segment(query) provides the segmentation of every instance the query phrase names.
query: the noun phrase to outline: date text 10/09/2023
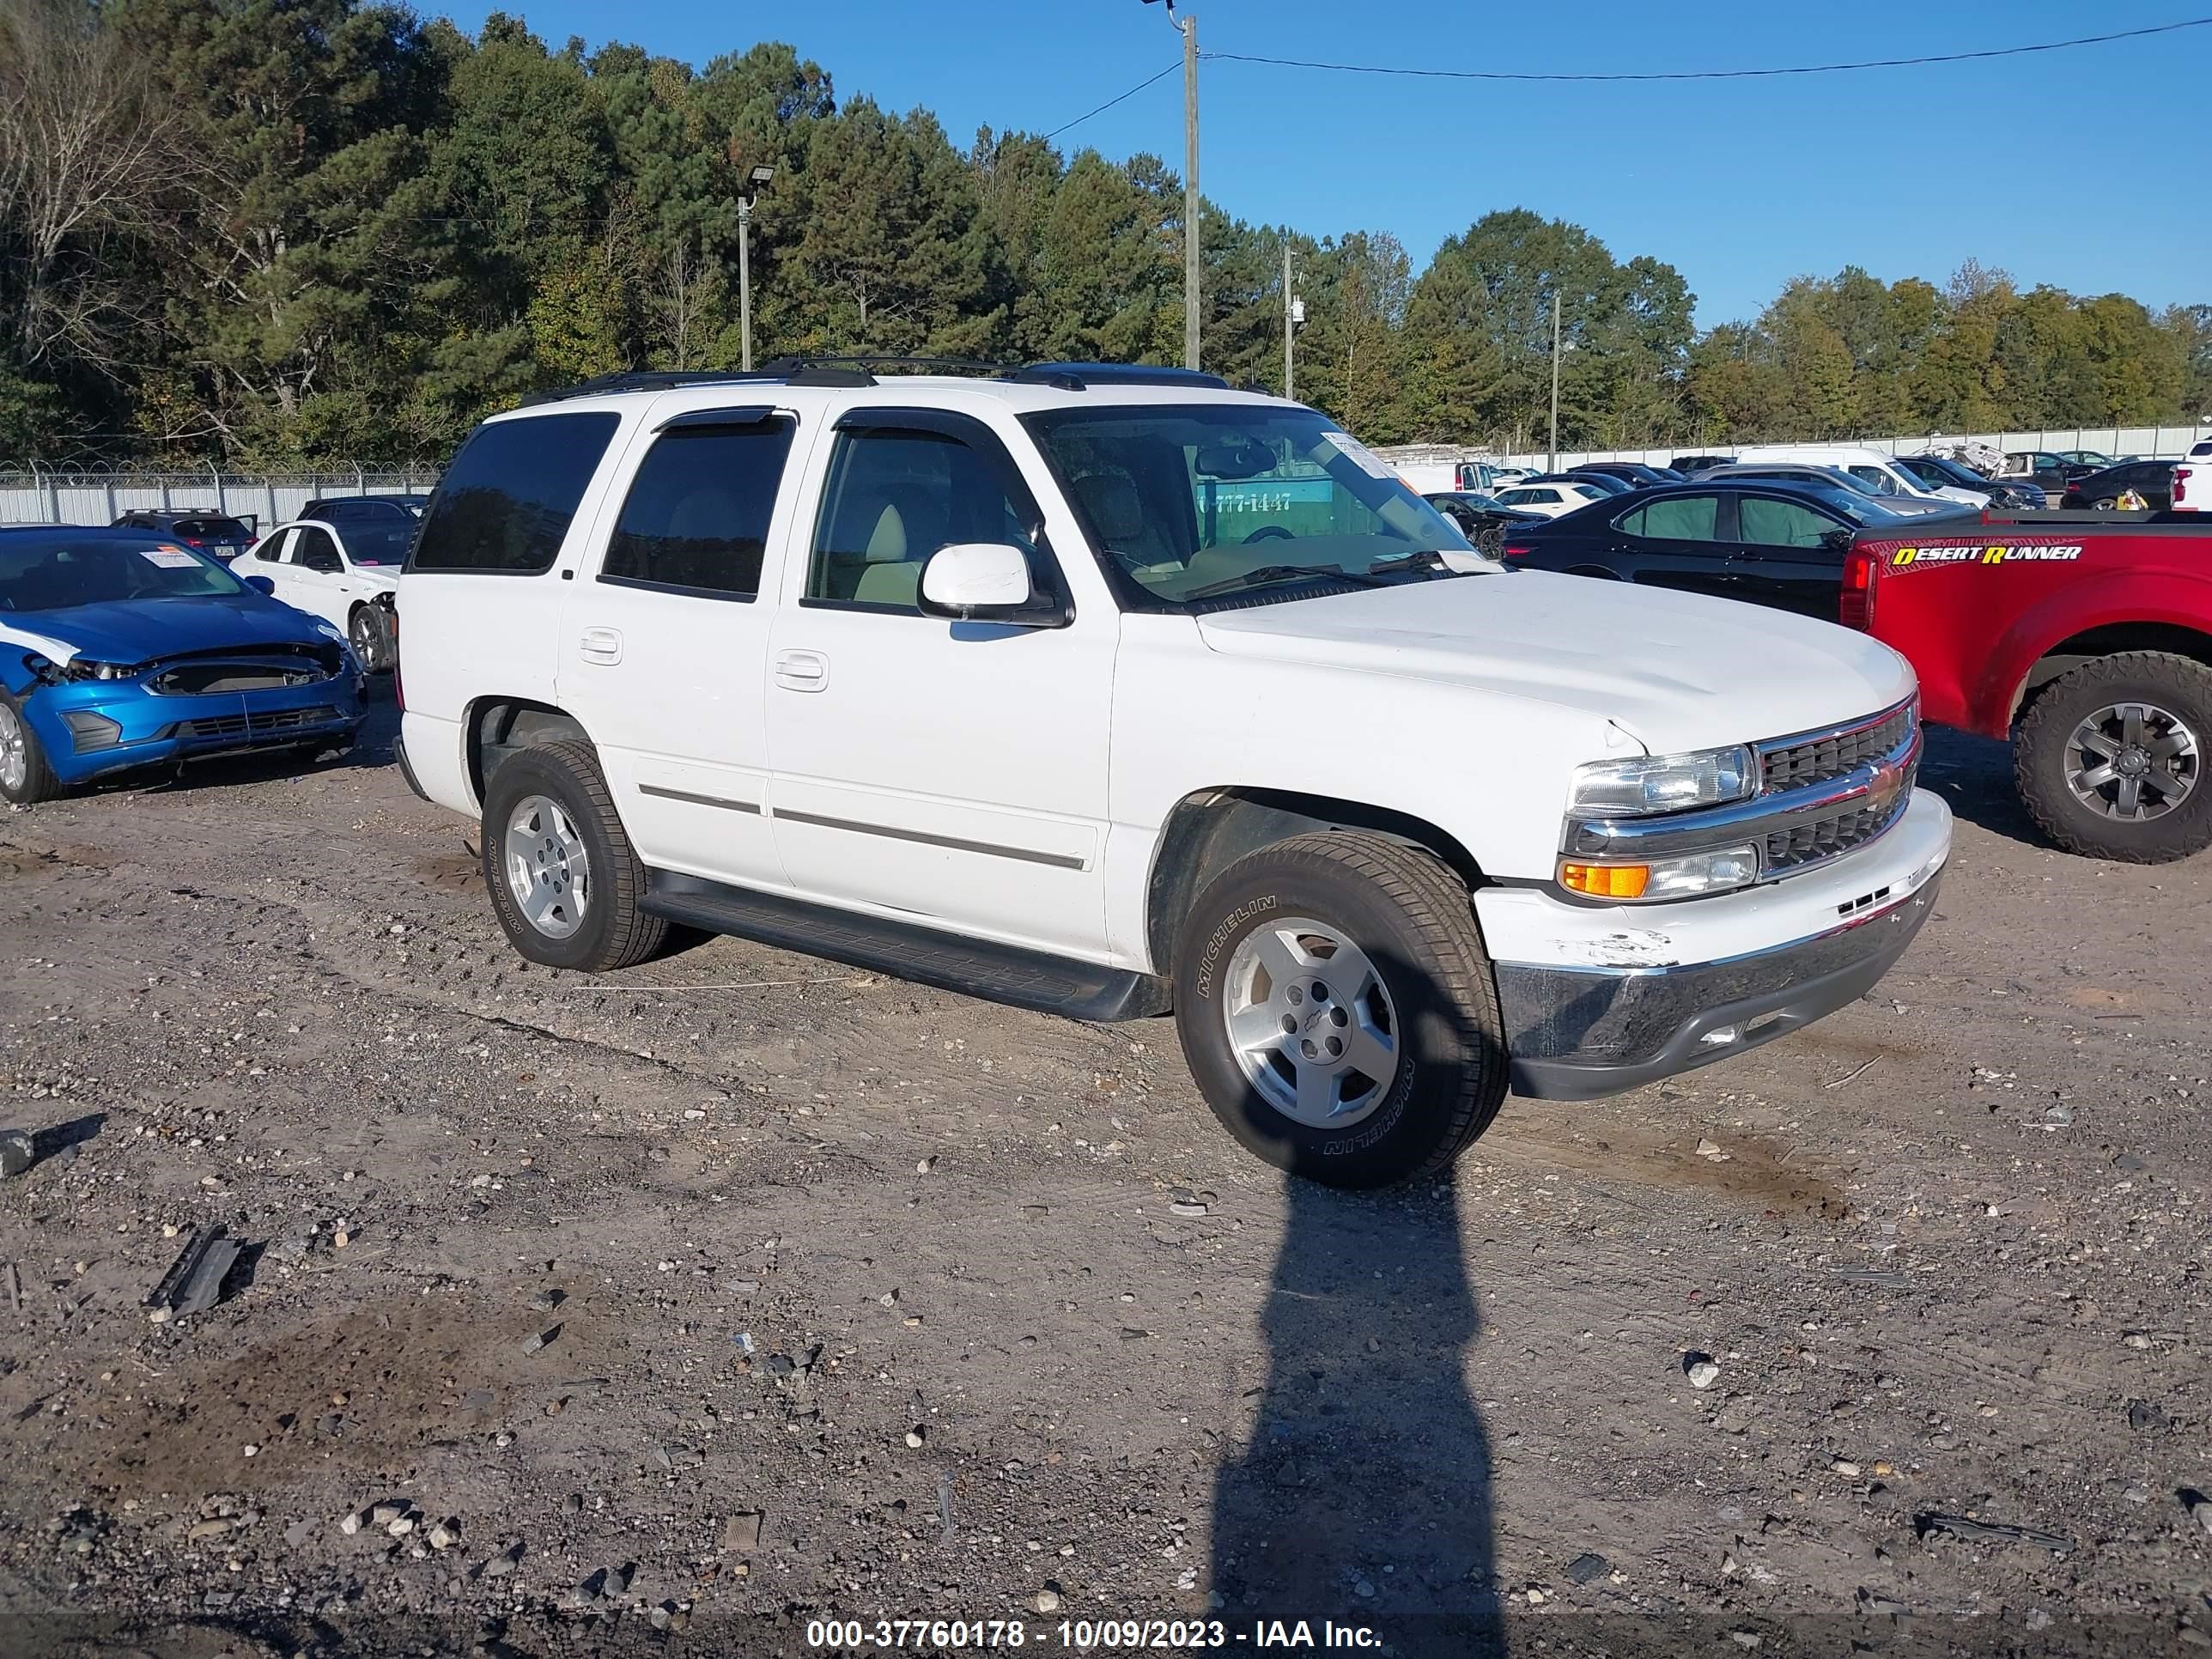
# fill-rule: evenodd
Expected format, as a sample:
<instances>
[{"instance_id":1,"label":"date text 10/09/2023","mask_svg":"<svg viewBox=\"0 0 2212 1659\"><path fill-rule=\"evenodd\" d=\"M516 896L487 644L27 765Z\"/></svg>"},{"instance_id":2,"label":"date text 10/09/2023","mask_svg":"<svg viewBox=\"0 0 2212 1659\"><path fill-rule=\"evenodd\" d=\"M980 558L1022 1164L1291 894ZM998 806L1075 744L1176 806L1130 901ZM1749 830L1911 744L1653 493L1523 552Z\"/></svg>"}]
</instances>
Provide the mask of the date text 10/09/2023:
<instances>
[{"instance_id":1,"label":"date text 10/09/2023","mask_svg":"<svg viewBox=\"0 0 2212 1659\"><path fill-rule=\"evenodd\" d=\"M1048 1650L1082 1652L1244 1649L1254 1650L1379 1649L1384 1639L1370 1627L1301 1620L1268 1620L1235 1628L1220 1620L1081 1619L1041 1625L1033 1631L1024 1620L817 1619L805 1626L807 1648L840 1654L902 1650L926 1653L1036 1647Z\"/></svg>"}]
</instances>

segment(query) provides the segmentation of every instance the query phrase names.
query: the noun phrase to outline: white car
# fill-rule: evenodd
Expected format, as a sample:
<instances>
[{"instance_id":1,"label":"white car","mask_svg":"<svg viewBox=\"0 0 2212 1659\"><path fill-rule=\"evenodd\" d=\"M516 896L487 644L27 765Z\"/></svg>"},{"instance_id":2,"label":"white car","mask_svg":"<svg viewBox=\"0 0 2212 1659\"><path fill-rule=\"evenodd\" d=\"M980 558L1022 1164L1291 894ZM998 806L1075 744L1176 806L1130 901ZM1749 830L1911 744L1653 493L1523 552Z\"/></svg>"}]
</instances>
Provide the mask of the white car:
<instances>
[{"instance_id":1,"label":"white car","mask_svg":"<svg viewBox=\"0 0 2212 1659\"><path fill-rule=\"evenodd\" d=\"M1375 1187L1443 1169L1490 1123L1507 1093L1577 1100L1628 1089L1766 1042L1865 995L1929 915L1952 839L1947 805L1911 786L1921 749L1913 671L1887 646L1828 623L1674 591L1510 569L1484 558L1372 454L1316 410L1182 370L1054 364L977 380L803 364L776 374L631 374L550 397L482 425L453 459L421 529L400 597L407 696L398 759L417 793L477 822L489 902L515 949L550 968L602 974L647 960L677 927L737 933L1001 1001L1100 1021L1173 1012L1198 1089L1231 1134L1267 1162L1338 1186Z\"/></svg>"},{"instance_id":2,"label":"white car","mask_svg":"<svg viewBox=\"0 0 2212 1659\"><path fill-rule=\"evenodd\" d=\"M1545 483L1517 486L1500 491L1494 498L1497 505L1555 518L1606 497L1607 492L1589 484Z\"/></svg>"},{"instance_id":3,"label":"white car","mask_svg":"<svg viewBox=\"0 0 2212 1659\"><path fill-rule=\"evenodd\" d=\"M373 672L391 668L395 659L387 608L396 593L413 526L375 521L339 526L304 519L273 528L230 567L241 580L263 579L275 598L295 608L325 618L343 630L363 667Z\"/></svg>"},{"instance_id":4,"label":"white car","mask_svg":"<svg viewBox=\"0 0 2212 1659\"><path fill-rule=\"evenodd\" d=\"M1490 488L1493 490L1510 486L1538 475L1533 469L1510 465L1492 467Z\"/></svg>"},{"instance_id":5,"label":"white car","mask_svg":"<svg viewBox=\"0 0 2212 1659\"><path fill-rule=\"evenodd\" d=\"M1738 464L1800 463L1842 469L1869 485L1879 495L1947 501L1956 507L1979 510L1987 506L1987 496L1957 486L1929 487L1897 465L1893 458L1869 446L1844 444L1778 444L1755 446L1742 451Z\"/></svg>"}]
</instances>

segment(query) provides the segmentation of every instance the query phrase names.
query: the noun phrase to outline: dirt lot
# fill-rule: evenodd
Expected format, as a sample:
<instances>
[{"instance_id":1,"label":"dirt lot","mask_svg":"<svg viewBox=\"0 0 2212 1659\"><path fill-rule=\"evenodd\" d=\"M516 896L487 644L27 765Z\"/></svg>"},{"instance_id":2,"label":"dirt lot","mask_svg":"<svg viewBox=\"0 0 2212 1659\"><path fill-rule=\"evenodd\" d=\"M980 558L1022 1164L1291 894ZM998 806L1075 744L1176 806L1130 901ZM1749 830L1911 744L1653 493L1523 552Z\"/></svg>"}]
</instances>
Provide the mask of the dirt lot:
<instances>
[{"instance_id":1,"label":"dirt lot","mask_svg":"<svg viewBox=\"0 0 2212 1659\"><path fill-rule=\"evenodd\" d=\"M2143 1652L2212 1646L2212 1505L2205 1297L2210 860L2160 870L2097 866L2039 847L2011 804L1997 750L1939 737L1929 776L1963 817L1940 916L1879 993L1807 1034L1661 1087L1587 1107L1513 1103L1448 1188L1361 1200L1287 1183L1237 1152L1194 1097L1166 1023L1091 1029L721 939L604 983L526 967L496 934L456 820L410 798L379 742L301 779L240 767L0 817L0 1020L10 1123L40 1132L41 1162L0 1187L1 1276L0 1647L97 1653L799 1652L816 1617L1028 1620L1029 1648L1058 1652L1062 1619L1219 1619L1225 1648L1254 1647L1273 1620L1358 1625L1397 1652ZM161 1325L141 1305L194 1225L216 1221L249 1243L220 1306ZM380 1502L408 1504L412 1528L340 1521ZM1692 1350L1718 1364L1710 1388L1685 1376Z\"/></svg>"}]
</instances>

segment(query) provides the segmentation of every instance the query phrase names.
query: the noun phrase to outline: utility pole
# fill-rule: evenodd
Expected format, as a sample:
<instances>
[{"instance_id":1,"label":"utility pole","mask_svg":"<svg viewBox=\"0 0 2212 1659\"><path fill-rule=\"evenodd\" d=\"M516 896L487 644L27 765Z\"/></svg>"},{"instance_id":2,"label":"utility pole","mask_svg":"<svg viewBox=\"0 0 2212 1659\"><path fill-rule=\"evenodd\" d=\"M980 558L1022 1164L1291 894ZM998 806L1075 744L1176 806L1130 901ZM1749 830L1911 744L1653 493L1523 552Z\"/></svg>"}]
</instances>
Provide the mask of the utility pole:
<instances>
[{"instance_id":1,"label":"utility pole","mask_svg":"<svg viewBox=\"0 0 2212 1659\"><path fill-rule=\"evenodd\" d=\"M1199 170L1198 39L1195 16L1187 13L1176 21L1184 43L1184 94L1186 152L1184 209L1185 368L1196 371L1200 366L1200 260Z\"/></svg>"},{"instance_id":2,"label":"utility pole","mask_svg":"<svg viewBox=\"0 0 2212 1659\"><path fill-rule=\"evenodd\" d=\"M1559 465L1559 409L1561 343L1560 319L1560 296L1555 289L1553 307L1553 341L1550 423L1550 450L1547 471L1556 472Z\"/></svg>"},{"instance_id":3,"label":"utility pole","mask_svg":"<svg viewBox=\"0 0 2212 1659\"><path fill-rule=\"evenodd\" d=\"M1284 396L1286 400L1294 400L1294 368L1295 304L1292 295L1291 247L1286 235L1283 252L1284 368Z\"/></svg>"}]
</instances>

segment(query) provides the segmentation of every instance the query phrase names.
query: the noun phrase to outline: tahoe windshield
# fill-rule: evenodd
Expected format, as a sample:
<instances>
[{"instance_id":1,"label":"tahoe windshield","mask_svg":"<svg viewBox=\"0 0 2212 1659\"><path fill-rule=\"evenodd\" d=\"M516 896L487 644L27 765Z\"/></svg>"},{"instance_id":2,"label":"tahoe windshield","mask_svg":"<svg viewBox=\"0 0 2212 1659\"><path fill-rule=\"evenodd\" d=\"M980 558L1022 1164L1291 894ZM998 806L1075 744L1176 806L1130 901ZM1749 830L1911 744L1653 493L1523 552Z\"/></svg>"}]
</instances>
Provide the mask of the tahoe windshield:
<instances>
[{"instance_id":1,"label":"tahoe windshield","mask_svg":"<svg viewBox=\"0 0 2212 1659\"><path fill-rule=\"evenodd\" d=\"M33 542L0 541L0 613L47 611L103 603L186 597L234 596L246 591L240 582L216 563L177 544L151 541L40 538Z\"/></svg>"},{"instance_id":2,"label":"tahoe windshield","mask_svg":"<svg viewBox=\"0 0 2212 1659\"><path fill-rule=\"evenodd\" d=\"M1109 555L1121 574L1153 599L1177 604L1319 579L1358 581L1450 573L1443 560L1409 556L1474 553L1462 532L1353 440L1311 410L1238 404L1060 410L1030 416L1025 421L1097 546Z\"/></svg>"}]
</instances>

